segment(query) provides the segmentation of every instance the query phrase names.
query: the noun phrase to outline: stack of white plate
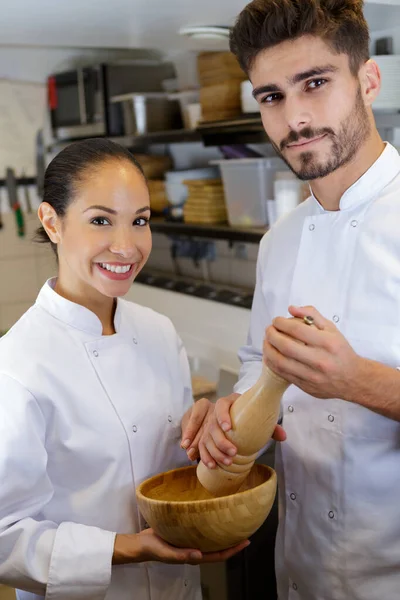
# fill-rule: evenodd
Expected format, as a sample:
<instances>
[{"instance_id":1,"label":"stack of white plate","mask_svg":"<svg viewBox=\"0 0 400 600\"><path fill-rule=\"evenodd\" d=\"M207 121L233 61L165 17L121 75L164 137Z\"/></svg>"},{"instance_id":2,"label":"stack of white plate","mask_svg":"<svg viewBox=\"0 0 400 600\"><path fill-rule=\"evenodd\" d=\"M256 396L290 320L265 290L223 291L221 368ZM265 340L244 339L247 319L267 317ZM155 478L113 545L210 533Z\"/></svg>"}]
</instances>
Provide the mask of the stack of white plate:
<instances>
[{"instance_id":1,"label":"stack of white plate","mask_svg":"<svg viewBox=\"0 0 400 600\"><path fill-rule=\"evenodd\" d=\"M379 55L370 57L378 64L381 74L381 89L379 94L373 105L374 110L400 110L400 55Z\"/></svg>"},{"instance_id":2,"label":"stack of white plate","mask_svg":"<svg viewBox=\"0 0 400 600\"><path fill-rule=\"evenodd\" d=\"M219 177L219 172L218 167L203 167L205 168L200 168L181 171L169 171L165 173L166 185L166 193L170 204L176 206L182 205L186 202L188 195L188 187L182 182L186 180L203 179L214 179Z\"/></svg>"}]
</instances>

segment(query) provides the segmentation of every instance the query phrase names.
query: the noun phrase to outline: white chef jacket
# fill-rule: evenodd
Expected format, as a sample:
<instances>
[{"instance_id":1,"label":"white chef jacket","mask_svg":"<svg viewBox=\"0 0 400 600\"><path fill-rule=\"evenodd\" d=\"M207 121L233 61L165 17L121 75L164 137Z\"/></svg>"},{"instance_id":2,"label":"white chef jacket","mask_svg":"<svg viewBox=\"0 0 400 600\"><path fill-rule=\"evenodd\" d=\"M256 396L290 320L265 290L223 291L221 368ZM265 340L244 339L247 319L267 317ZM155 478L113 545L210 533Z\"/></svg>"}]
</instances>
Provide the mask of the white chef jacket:
<instances>
[{"instance_id":1,"label":"white chef jacket","mask_svg":"<svg viewBox=\"0 0 400 600\"><path fill-rule=\"evenodd\" d=\"M282 397L283 425L287 433L287 441L277 445L276 456L279 490L279 523L276 547L276 569L279 600L399 600L400 593L400 424L353 403L337 399L316 399L292 385ZM382 154L366 173L343 194L339 211L328 212L312 196L277 223L261 242L257 270L257 280L248 343L240 352L242 364L240 378L235 390L241 394L254 383L260 374L264 331L275 316L288 316L288 305L313 305L327 318L333 321L359 355L396 368L400 363L400 156L388 143Z\"/></svg>"},{"instance_id":2,"label":"white chef jacket","mask_svg":"<svg viewBox=\"0 0 400 600\"><path fill-rule=\"evenodd\" d=\"M42 289L35 304L0 341L0 581L19 589L18 600L36 600L45 596L47 600L201 600L199 568L188 565L164 565L159 562L111 566L115 533L135 533L146 527L135 501L135 486L154 474L187 464L186 453L179 448L181 418L192 402L190 376L186 354L171 321L147 308L118 299L115 317L116 335L102 336L102 323L92 311L60 297L53 289L54 280L50 280Z\"/></svg>"}]
</instances>

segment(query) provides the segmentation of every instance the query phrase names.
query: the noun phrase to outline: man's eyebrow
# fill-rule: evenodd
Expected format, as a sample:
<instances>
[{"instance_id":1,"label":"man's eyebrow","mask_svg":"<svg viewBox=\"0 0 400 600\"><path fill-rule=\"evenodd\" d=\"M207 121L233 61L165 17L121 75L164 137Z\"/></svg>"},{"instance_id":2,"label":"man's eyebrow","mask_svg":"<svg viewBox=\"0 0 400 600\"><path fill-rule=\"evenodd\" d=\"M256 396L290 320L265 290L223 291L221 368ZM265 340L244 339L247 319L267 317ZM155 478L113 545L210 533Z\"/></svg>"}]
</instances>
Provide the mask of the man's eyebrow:
<instances>
[{"instance_id":1,"label":"man's eyebrow","mask_svg":"<svg viewBox=\"0 0 400 600\"><path fill-rule=\"evenodd\" d=\"M317 66L312 68L306 71L301 72L293 76L289 80L289 84L292 85L313 77L322 75L328 73L335 73L338 69L337 67L327 64L329 65Z\"/></svg>"},{"instance_id":2,"label":"man's eyebrow","mask_svg":"<svg viewBox=\"0 0 400 600\"><path fill-rule=\"evenodd\" d=\"M300 72L294 75L288 79L289 85L295 85L295 84L315 76L320 76L329 73L335 73L338 69L337 67L327 64L329 65L317 66L309 69L305 71ZM274 83L270 83L258 87L253 90L253 97L255 98L259 95L267 92L274 93L283 91L278 85Z\"/></svg>"}]
</instances>

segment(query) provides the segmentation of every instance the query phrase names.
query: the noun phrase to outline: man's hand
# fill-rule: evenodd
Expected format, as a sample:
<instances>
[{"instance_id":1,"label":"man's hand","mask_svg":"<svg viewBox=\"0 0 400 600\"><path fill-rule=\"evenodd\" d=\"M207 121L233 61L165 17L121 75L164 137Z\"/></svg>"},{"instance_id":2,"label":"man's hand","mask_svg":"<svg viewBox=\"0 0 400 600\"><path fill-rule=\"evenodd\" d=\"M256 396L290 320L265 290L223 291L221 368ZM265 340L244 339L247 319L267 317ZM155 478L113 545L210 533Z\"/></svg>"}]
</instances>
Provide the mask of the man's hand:
<instances>
[{"instance_id":1,"label":"man's hand","mask_svg":"<svg viewBox=\"0 0 400 600\"><path fill-rule=\"evenodd\" d=\"M224 464L228 466L232 463L232 458L237 454L237 449L231 441L226 437L225 433L231 429L230 409L233 403L241 394L234 393L228 396L220 398L216 403L214 412L209 417L203 431L199 445L200 456L203 463L209 468L215 468L217 462ZM277 425L274 432L273 437L276 441L284 441L287 437L282 427Z\"/></svg>"},{"instance_id":2,"label":"man's hand","mask_svg":"<svg viewBox=\"0 0 400 600\"><path fill-rule=\"evenodd\" d=\"M351 388L351 383L360 368L360 363L363 359L356 354L346 339L332 322L326 319L312 306L302 307L296 307L290 306L289 311L292 316L298 318L288 318L278 317L274 319L271 326L267 328L263 347L264 361L274 372L311 395L320 398L335 398L348 399ZM301 321L306 316L311 316L314 321L314 326L307 325Z\"/></svg>"},{"instance_id":3,"label":"man's hand","mask_svg":"<svg viewBox=\"0 0 400 600\"><path fill-rule=\"evenodd\" d=\"M193 461L199 457L199 442L205 426L214 411L214 407L215 405L205 398L202 398L194 403L192 407L183 416L181 425L182 431L181 447L186 450L189 460Z\"/></svg>"}]
</instances>

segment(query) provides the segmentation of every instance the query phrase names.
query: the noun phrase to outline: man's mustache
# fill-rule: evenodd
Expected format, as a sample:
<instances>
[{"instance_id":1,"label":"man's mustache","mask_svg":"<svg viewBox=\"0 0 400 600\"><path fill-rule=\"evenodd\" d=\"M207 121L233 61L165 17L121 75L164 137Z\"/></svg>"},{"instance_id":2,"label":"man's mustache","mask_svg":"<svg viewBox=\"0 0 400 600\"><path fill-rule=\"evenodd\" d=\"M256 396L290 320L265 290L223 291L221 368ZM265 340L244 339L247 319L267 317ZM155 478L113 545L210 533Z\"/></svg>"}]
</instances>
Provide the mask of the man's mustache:
<instances>
[{"instance_id":1,"label":"man's mustache","mask_svg":"<svg viewBox=\"0 0 400 600\"><path fill-rule=\"evenodd\" d=\"M290 144L296 143L302 139L310 139L322 136L323 135L334 135L334 131L330 128L313 129L308 126L300 131L294 131L293 129L285 139L281 141L280 146L280 150L283 150Z\"/></svg>"}]
</instances>

